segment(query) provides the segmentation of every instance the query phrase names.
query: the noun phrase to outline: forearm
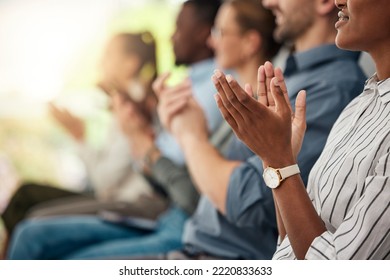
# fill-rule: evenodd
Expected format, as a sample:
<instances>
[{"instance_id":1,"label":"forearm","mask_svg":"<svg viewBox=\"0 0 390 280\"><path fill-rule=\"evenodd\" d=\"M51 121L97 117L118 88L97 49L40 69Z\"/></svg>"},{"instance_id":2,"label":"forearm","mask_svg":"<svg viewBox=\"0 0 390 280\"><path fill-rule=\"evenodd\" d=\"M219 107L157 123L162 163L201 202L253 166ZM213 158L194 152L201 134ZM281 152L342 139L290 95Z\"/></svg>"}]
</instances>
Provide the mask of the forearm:
<instances>
[{"instance_id":1,"label":"forearm","mask_svg":"<svg viewBox=\"0 0 390 280\"><path fill-rule=\"evenodd\" d=\"M150 137L136 137L138 138L133 138L130 145L136 150L137 160L143 172L147 176L149 176L158 183L161 188L167 193L171 201L191 215L196 207L199 195L195 189L194 185L186 168L176 165L169 159L163 156L161 152L157 147Z\"/></svg>"},{"instance_id":2,"label":"forearm","mask_svg":"<svg viewBox=\"0 0 390 280\"><path fill-rule=\"evenodd\" d=\"M198 137L194 135L189 135L186 137L180 137L179 142L184 152L188 168L195 184L200 192L208 197L221 213L225 214L226 210L226 204L227 190L230 178L233 171L240 163L239 161L232 161L226 160L208 140L206 137Z\"/></svg>"},{"instance_id":3,"label":"forearm","mask_svg":"<svg viewBox=\"0 0 390 280\"><path fill-rule=\"evenodd\" d=\"M279 208L276 202L276 199L274 199L274 201L276 216L278 232L280 240L282 242L286 235L286 232L281 215L280 214Z\"/></svg>"},{"instance_id":4,"label":"forearm","mask_svg":"<svg viewBox=\"0 0 390 280\"><path fill-rule=\"evenodd\" d=\"M300 175L293 175L282 182L281 186L273 190L273 194L279 211L280 216L283 222L283 227L281 227L281 231L285 230L289 238L295 254L298 259L304 259L305 256L310 246L314 239L322 234L326 229L322 221L315 210L308 196Z\"/></svg>"},{"instance_id":5,"label":"forearm","mask_svg":"<svg viewBox=\"0 0 390 280\"><path fill-rule=\"evenodd\" d=\"M175 165L172 161L167 158L161 156L151 165L150 170L150 174L160 185L169 196L173 202L184 210L191 215L195 211L198 201L199 195L196 190L188 172L186 168Z\"/></svg>"}]
</instances>

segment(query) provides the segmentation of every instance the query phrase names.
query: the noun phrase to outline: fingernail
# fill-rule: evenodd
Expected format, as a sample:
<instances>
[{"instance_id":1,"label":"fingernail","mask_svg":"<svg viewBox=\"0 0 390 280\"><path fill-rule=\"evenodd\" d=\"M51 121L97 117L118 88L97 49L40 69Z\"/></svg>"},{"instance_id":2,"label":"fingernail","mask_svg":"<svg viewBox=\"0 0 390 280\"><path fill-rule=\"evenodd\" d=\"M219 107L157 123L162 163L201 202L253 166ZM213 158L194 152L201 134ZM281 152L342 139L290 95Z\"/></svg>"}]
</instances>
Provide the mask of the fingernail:
<instances>
[{"instance_id":1,"label":"fingernail","mask_svg":"<svg viewBox=\"0 0 390 280\"><path fill-rule=\"evenodd\" d=\"M222 75L221 71L220 70L216 70L214 71L216 78L220 78Z\"/></svg>"},{"instance_id":2,"label":"fingernail","mask_svg":"<svg viewBox=\"0 0 390 280\"><path fill-rule=\"evenodd\" d=\"M226 76L227 83L228 81L229 83L233 81L233 79L232 74L231 76L230 74Z\"/></svg>"},{"instance_id":3,"label":"fingernail","mask_svg":"<svg viewBox=\"0 0 390 280\"><path fill-rule=\"evenodd\" d=\"M275 86L279 86L279 82L277 78L275 76L274 81L275 82L273 82Z\"/></svg>"},{"instance_id":4,"label":"fingernail","mask_svg":"<svg viewBox=\"0 0 390 280\"><path fill-rule=\"evenodd\" d=\"M214 96L213 96L216 102L218 102L218 98L219 98L218 94L214 94Z\"/></svg>"},{"instance_id":5,"label":"fingernail","mask_svg":"<svg viewBox=\"0 0 390 280\"><path fill-rule=\"evenodd\" d=\"M218 84L218 81L216 76L214 75L212 75L211 79L214 84Z\"/></svg>"}]
</instances>

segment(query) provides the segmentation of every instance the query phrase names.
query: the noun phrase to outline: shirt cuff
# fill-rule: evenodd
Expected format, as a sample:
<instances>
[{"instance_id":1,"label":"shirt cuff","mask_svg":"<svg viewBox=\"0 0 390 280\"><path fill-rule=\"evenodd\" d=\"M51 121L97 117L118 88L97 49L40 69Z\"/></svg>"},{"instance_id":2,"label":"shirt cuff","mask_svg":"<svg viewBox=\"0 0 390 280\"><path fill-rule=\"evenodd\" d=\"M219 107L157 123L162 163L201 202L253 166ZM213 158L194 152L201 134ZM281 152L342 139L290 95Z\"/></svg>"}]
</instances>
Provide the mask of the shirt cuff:
<instances>
[{"instance_id":1,"label":"shirt cuff","mask_svg":"<svg viewBox=\"0 0 390 280\"><path fill-rule=\"evenodd\" d=\"M310 260L311 259L325 260L336 259L335 248L333 238L333 236L328 230L321 235L315 238L312 243L307 252L305 258L306 259Z\"/></svg>"},{"instance_id":2,"label":"shirt cuff","mask_svg":"<svg viewBox=\"0 0 390 280\"><path fill-rule=\"evenodd\" d=\"M279 235L278 240L278 245L275 253L273 257L273 260L292 260L296 259L296 257L292 249L288 236L286 235L282 242Z\"/></svg>"}]
</instances>

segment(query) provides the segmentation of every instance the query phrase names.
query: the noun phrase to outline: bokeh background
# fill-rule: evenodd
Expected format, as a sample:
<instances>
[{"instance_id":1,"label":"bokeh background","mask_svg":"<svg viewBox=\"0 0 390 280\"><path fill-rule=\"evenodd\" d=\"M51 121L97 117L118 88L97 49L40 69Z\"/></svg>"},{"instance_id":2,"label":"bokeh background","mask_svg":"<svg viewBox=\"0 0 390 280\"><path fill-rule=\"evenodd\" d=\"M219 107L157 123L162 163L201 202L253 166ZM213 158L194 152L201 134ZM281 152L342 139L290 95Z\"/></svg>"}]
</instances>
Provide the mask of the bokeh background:
<instances>
[{"instance_id":1,"label":"bokeh background","mask_svg":"<svg viewBox=\"0 0 390 280\"><path fill-rule=\"evenodd\" d=\"M78 190L84 185L85 171L76 153L72 140L48 115L47 102L55 102L87 120L88 142L98 147L103 137L109 114L102 109L105 105L104 96L95 86L99 76L99 61L106 42L114 33L150 30L157 40L158 48L158 67L160 72L174 69L179 74L186 70L175 69L170 37L174 29L176 15L180 6L183 1L176 0L0 0L0 212L3 209L11 193L20 181L29 181L44 182Z\"/></svg>"},{"instance_id":2,"label":"bokeh background","mask_svg":"<svg viewBox=\"0 0 390 280\"><path fill-rule=\"evenodd\" d=\"M182 1L176 0L97 0L0 0L0 154L4 166L6 160L22 179L55 182L71 186L77 185L83 175L77 159L72 157L70 139L47 114L47 103L53 101L68 108L77 114L89 120L88 124L89 140L98 145L103 133L105 116L100 109L104 101L104 97L95 86L99 73L99 61L106 41L115 33L126 31L139 31L150 30L158 41L158 64L160 72L173 69L173 56L170 39L174 26L177 9Z\"/></svg>"}]
</instances>

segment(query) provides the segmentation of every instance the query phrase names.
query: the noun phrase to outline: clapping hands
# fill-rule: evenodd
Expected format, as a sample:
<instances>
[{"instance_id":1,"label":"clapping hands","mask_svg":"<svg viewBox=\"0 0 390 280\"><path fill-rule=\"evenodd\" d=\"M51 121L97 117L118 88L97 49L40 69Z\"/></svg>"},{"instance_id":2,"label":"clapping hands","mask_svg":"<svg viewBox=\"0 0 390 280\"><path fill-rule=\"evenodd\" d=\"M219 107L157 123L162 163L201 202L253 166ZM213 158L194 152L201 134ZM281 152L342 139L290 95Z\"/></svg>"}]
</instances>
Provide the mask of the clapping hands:
<instances>
[{"instance_id":1,"label":"clapping hands","mask_svg":"<svg viewBox=\"0 0 390 280\"><path fill-rule=\"evenodd\" d=\"M163 74L153 83L153 88L159 100L158 105L158 114L161 122L164 127L175 136L175 138L179 141L189 135L208 139L208 128L203 110L193 97L192 87L189 79L187 79L175 86L168 87L165 83L170 74Z\"/></svg>"},{"instance_id":2,"label":"clapping hands","mask_svg":"<svg viewBox=\"0 0 390 280\"><path fill-rule=\"evenodd\" d=\"M301 148L306 128L306 119L305 114L306 110L305 91L299 92L295 105L295 112L292 110L286 86L282 72L279 68L274 69L271 63L267 62L264 66L260 66L258 70L258 82L257 91L254 93L252 88L247 84L244 91L230 75L225 76L221 71L217 70L212 78L214 84L218 92L215 97L219 108L223 116L232 128L238 137L254 152L262 159L265 165L277 167L281 167L296 163L297 156Z\"/></svg>"}]
</instances>

